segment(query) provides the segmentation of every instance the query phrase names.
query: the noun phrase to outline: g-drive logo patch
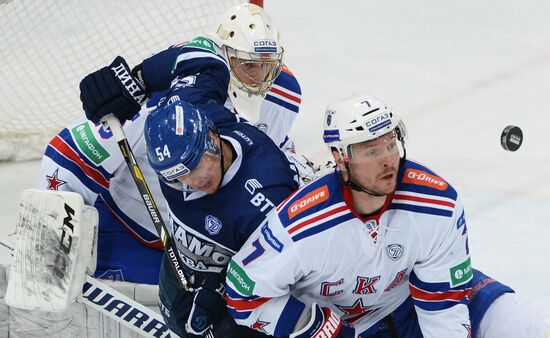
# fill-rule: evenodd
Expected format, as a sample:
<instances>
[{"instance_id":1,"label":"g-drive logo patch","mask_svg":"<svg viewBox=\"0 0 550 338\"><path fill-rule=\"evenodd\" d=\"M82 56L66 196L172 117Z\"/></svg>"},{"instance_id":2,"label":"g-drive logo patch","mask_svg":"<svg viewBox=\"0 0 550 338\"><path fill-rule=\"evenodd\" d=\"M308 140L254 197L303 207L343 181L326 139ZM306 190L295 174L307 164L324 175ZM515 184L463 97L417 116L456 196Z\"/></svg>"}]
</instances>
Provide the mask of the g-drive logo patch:
<instances>
[{"instance_id":1,"label":"g-drive logo patch","mask_svg":"<svg viewBox=\"0 0 550 338\"><path fill-rule=\"evenodd\" d=\"M402 182L407 183L426 186L432 188L443 191L448 188L448 184L444 180L437 176L422 170L410 168L408 168L405 172L403 176Z\"/></svg>"},{"instance_id":2,"label":"g-drive logo patch","mask_svg":"<svg viewBox=\"0 0 550 338\"><path fill-rule=\"evenodd\" d=\"M288 209L288 214L289 220L301 213L327 200L328 200L330 194L328 188L328 186L324 185L308 193L301 198L292 203Z\"/></svg>"}]
</instances>

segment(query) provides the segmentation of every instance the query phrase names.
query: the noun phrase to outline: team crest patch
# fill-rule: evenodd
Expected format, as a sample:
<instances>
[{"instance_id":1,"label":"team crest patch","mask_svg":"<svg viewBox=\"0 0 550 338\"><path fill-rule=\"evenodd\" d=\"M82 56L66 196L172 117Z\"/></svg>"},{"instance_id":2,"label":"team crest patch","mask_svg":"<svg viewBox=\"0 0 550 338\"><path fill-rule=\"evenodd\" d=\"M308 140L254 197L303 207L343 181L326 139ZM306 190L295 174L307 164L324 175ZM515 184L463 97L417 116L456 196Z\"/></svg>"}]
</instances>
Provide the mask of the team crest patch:
<instances>
[{"instance_id":1,"label":"team crest patch","mask_svg":"<svg viewBox=\"0 0 550 338\"><path fill-rule=\"evenodd\" d=\"M96 278L103 279L105 279L113 281L125 281L123 274L123 271L120 269L109 269L100 274L101 275L96 275Z\"/></svg>"},{"instance_id":2,"label":"team crest patch","mask_svg":"<svg viewBox=\"0 0 550 338\"><path fill-rule=\"evenodd\" d=\"M388 255L388 257L394 261L396 261L402 256L404 249L402 245L398 244L391 244L387 246L386 251Z\"/></svg>"},{"instance_id":3,"label":"team crest patch","mask_svg":"<svg viewBox=\"0 0 550 338\"><path fill-rule=\"evenodd\" d=\"M217 218L211 215L208 215L205 219L205 228L210 235L215 235L219 233L222 227L222 222Z\"/></svg>"}]
</instances>

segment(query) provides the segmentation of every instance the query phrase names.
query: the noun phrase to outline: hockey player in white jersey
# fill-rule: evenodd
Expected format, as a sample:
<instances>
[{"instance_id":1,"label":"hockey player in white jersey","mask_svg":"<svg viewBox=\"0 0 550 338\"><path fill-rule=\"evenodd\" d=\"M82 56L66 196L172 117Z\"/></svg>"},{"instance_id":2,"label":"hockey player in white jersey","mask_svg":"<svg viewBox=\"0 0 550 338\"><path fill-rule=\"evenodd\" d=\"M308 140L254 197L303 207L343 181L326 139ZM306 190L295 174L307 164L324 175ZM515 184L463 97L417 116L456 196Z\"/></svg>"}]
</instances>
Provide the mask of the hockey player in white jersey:
<instances>
[{"instance_id":1,"label":"hockey player in white jersey","mask_svg":"<svg viewBox=\"0 0 550 338\"><path fill-rule=\"evenodd\" d=\"M470 261L465 213L458 193L448 182L426 167L405 157L405 127L395 112L372 96L360 93L328 106L325 117L324 139L332 152L339 169L310 183L293 194L274 210L230 262L227 272L227 303L230 312L239 323L277 337L305 338L310 337L471 337L477 333L477 337L543 337L544 324L540 317L515 305L511 289L472 269ZM497 310L486 308L498 303Z\"/></svg>"}]
</instances>

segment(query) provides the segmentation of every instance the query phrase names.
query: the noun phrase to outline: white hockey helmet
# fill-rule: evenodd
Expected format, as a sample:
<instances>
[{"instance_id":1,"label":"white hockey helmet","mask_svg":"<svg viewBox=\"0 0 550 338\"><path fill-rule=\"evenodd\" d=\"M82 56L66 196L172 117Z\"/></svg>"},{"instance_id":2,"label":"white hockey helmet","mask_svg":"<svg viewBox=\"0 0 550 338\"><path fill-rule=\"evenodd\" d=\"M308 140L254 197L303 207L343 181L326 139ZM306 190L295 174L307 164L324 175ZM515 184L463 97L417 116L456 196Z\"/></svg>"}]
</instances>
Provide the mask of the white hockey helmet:
<instances>
[{"instance_id":1,"label":"white hockey helmet","mask_svg":"<svg viewBox=\"0 0 550 338\"><path fill-rule=\"evenodd\" d=\"M376 139L395 130L397 138L401 143L404 152L404 144L406 133L405 125L396 113L382 101L371 95L360 92L353 95L345 99L331 103L326 108L324 123L324 131L323 138L329 149L336 148L344 160L347 161L351 158L350 146L354 144Z\"/></svg>"},{"instance_id":2,"label":"white hockey helmet","mask_svg":"<svg viewBox=\"0 0 550 338\"><path fill-rule=\"evenodd\" d=\"M226 11L219 20L216 31L212 36L214 40L221 48L230 66L231 75L230 92L235 90L237 94L245 93L249 95L265 95L282 69L283 49L280 43L280 34L270 18L261 7L249 3L245 3L233 7ZM253 68L256 74L249 74ZM234 95L230 95L233 100Z\"/></svg>"}]
</instances>

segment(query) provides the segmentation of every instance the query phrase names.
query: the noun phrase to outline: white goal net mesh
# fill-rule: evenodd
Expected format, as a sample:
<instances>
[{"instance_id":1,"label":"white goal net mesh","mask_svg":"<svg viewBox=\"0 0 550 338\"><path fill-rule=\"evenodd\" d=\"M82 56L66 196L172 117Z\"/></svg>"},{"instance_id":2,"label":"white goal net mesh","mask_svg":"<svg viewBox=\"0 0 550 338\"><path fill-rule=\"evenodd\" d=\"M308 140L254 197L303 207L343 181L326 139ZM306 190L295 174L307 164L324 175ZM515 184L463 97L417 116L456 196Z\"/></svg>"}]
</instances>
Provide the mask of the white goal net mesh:
<instances>
[{"instance_id":1,"label":"white goal net mesh","mask_svg":"<svg viewBox=\"0 0 550 338\"><path fill-rule=\"evenodd\" d=\"M78 83L87 74L110 63L117 55L123 56L131 67L154 52L213 30L218 16L231 6L244 1L226 0L0 0L0 160L22 160L40 157L49 140L66 125L83 114L79 97Z\"/></svg>"}]
</instances>

